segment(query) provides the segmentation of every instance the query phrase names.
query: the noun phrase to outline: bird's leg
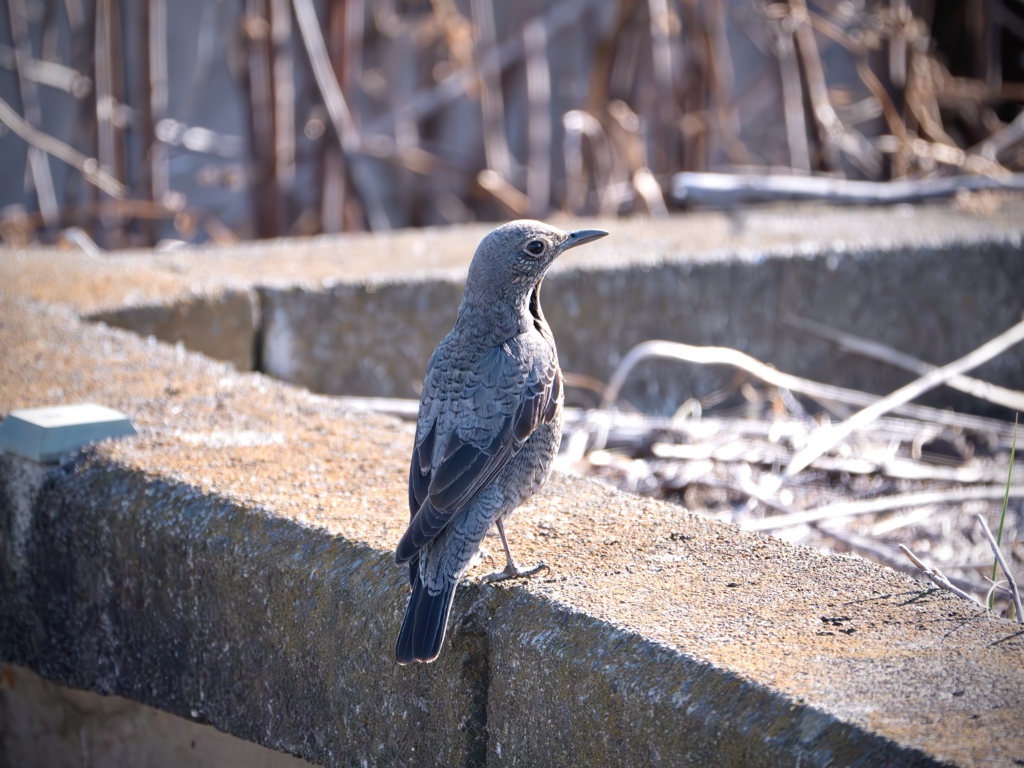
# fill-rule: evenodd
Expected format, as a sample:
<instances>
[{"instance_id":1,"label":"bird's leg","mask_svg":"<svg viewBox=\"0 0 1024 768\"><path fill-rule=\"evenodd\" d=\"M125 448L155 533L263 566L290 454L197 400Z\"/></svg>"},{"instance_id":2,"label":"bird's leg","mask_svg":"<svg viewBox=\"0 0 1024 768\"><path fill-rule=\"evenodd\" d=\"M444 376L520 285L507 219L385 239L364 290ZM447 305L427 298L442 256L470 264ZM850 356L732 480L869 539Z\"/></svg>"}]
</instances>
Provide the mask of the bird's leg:
<instances>
[{"instance_id":1,"label":"bird's leg","mask_svg":"<svg viewBox=\"0 0 1024 768\"><path fill-rule=\"evenodd\" d=\"M503 571L498 572L487 575L482 579L486 583L492 583L502 581L509 579L530 576L538 572L543 569L549 569L548 565L542 562L528 568L520 568L515 562L509 548L503 528L502 522L499 520L496 524L503 545L507 560L506 565Z\"/></svg>"}]
</instances>

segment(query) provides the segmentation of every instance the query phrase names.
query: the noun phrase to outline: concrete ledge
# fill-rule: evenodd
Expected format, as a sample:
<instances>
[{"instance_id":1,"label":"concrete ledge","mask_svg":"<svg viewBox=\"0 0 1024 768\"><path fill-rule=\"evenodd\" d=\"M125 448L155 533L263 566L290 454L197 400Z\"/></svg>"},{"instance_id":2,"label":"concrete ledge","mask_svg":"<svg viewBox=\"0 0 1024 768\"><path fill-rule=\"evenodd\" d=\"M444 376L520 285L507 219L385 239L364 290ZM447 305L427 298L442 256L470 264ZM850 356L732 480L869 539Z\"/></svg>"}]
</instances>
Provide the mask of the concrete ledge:
<instances>
[{"instance_id":1,"label":"concrete ledge","mask_svg":"<svg viewBox=\"0 0 1024 768\"><path fill-rule=\"evenodd\" d=\"M606 381L623 355L634 346L651 339L737 348L786 372L816 380L885 395L915 378L914 374L856 355L786 325L788 315L803 317L870 339L939 365L957 359L1017 322L1024 308L1018 286L1024 285L1024 258L1019 237L994 237L988 240L899 243L878 247L856 241L805 250L791 246L757 252L738 252L719 262L670 257L644 268L625 267L613 270L566 270L546 280L545 312L558 337L562 368ZM737 372L728 368L651 361L638 366L622 394L644 410L672 414L686 399L729 387ZM977 376L1012 388L1024 380L1024 350L1016 349L975 371ZM928 394L918 402L980 413L996 413L992 406L948 389Z\"/></svg>"},{"instance_id":2,"label":"concrete ledge","mask_svg":"<svg viewBox=\"0 0 1024 768\"><path fill-rule=\"evenodd\" d=\"M558 261L545 285L545 310L555 331L564 370L605 380L631 346L655 337L694 344L734 346L787 372L883 394L910 381L912 374L843 351L785 324L788 314L799 315L885 343L938 365L959 357L1016 322L1024 308L1018 286L1024 284L1024 201L1009 198L995 214L981 216L948 206L840 209L805 206L646 220L600 222L613 236ZM467 265L486 225L445 229L251 244L231 249L109 256L100 259L48 251L0 252L0 271L7 291L30 299L67 304L79 313L187 347L324 393L414 398L430 351L452 325ZM733 370L652 362L642 364L622 394L645 409L672 413L686 399L713 391L731 381ZM977 376L1013 388L1024 378L1024 350L1011 350L975 372ZM948 390L928 393L927 404L1001 416L991 405Z\"/></svg>"},{"instance_id":3,"label":"concrete ledge","mask_svg":"<svg viewBox=\"0 0 1024 768\"><path fill-rule=\"evenodd\" d=\"M54 401L95 400L128 413L141 431L134 439L98 445L47 471L8 456L0 460L0 656L64 685L120 695L320 764L479 765L574 763L700 765L976 765L1024 760L1019 714L1024 703L1024 633L958 600L854 557L830 557L737 531L665 504L617 494L586 481L560 476L509 524L518 557L551 563L552 576L506 587L481 586L475 579L500 559L500 542L487 540L483 560L457 597L450 645L437 665L404 668L392 664L392 646L406 598L405 576L391 564L391 548L405 524L404 478L411 427L392 419L345 412L336 402L112 329L81 324L68 309L35 307L8 296L0 300L6 352L0 360L0 413Z\"/></svg>"},{"instance_id":4,"label":"concrete ledge","mask_svg":"<svg viewBox=\"0 0 1024 768\"><path fill-rule=\"evenodd\" d=\"M480 684L463 669L482 657L469 635L453 648L445 674L396 675L392 659L392 631L402 592L399 575L383 553L324 532L309 530L257 507L244 506L185 484L161 480L108 460L84 457L50 476L36 502L31 541L31 591L14 594L19 610L7 619L5 635L25 638L4 650L4 656L64 685L123 696L317 763L343 766L353 749L375 764L416 764L416 746L429 746L441 764L466 764L482 740L482 723L471 719Z\"/></svg>"},{"instance_id":5,"label":"concrete ledge","mask_svg":"<svg viewBox=\"0 0 1024 768\"><path fill-rule=\"evenodd\" d=\"M422 382L427 360L439 341L452 329L464 285L462 281L441 279L355 285L345 283L318 290L264 287L259 290L264 319L259 350L263 372L321 393L413 398Z\"/></svg>"},{"instance_id":6,"label":"concrete ledge","mask_svg":"<svg viewBox=\"0 0 1024 768\"><path fill-rule=\"evenodd\" d=\"M795 375L882 394L908 383L915 375L841 351L835 344L814 338L785 324L789 314L813 319L891 346L938 364L956 359L1017 322L1024 305L1016 287L1024 283L1024 262L1019 239L995 236L990 240L903 244L882 248L853 245L842 251L814 248L801 253L787 245L763 252L736 252L712 258L693 258L690 253L644 254L557 270L544 282L544 310L557 334L560 359L565 370L607 380L622 356L635 345L654 338L700 345L733 346ZM260 347L261 369L284 380L328 394L416 397L429 354L453 325L463 286L461 279L440 277L336 284L321 288L259 288L264 320ZM686 400L729 385L735 370L650 361L640 365L622 394L643 409L672 413ZM1024 351L1012 350L977 371L980 377L1006 387L1024 379ZM996 413L990 405L945 389L926 395L920 402L981 413Z\"/></svg>"},{"instance_id":7,"label":"concrete ledge","mask_svg":"<svg viewBox=\"0 0 1024 768\"><path fill-rule=\"evenodd\" d=\"M231 363L240 371L249 371L258 368L257 336L260 326L259 300L255 291L247 289L226 289L218 291L180 296L175 300L158 303L122 307L86 314L86 319L130 330L144 337L153 336L159 340L171 343L182 343L187 348L213 358Z\"/></svg>"},{"instance_id":8,"label":"concrete ledge","mask_svg":"<svg viewBox=\"0 0 1024 768\"><path fill-rule=\"evenodd\" d=\"M503 607L494 619L503 625L491 634L491 674L507 683L491 694L488 724L493 764L532 765L872 765L903 766L936 764L928 749L904 748L883 736L856 726L816 707L804 705L768 686L761 685L735 672L670 649L630 632L610 630L605 623L532 601L521 600Z\"/></svg>"}]
</instances>

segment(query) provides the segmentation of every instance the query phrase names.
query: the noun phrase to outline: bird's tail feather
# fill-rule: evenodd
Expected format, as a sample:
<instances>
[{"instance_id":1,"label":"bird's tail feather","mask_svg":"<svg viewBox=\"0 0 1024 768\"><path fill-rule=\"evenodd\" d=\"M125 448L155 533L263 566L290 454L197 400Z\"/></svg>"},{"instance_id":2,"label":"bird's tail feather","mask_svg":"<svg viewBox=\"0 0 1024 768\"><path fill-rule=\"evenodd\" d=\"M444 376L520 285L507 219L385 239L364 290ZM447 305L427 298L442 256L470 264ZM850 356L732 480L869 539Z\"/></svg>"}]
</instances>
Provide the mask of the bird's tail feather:
<instances>
[{"instance_id":1,"label":"bird's tail feather","mask_svg":"<svg viewBox=\"0 0 1024 768\"><path fill-rule=\"evenodd\" d=\"M428 662L434 661L438 657L444 640L449 615L453 602L456 584L451 582L437 595L430 595L420 578L415 578L413 586L413 590L396 645L396 661L401 664L408 664L415 661Z\"/></svg>"}]
</instances>

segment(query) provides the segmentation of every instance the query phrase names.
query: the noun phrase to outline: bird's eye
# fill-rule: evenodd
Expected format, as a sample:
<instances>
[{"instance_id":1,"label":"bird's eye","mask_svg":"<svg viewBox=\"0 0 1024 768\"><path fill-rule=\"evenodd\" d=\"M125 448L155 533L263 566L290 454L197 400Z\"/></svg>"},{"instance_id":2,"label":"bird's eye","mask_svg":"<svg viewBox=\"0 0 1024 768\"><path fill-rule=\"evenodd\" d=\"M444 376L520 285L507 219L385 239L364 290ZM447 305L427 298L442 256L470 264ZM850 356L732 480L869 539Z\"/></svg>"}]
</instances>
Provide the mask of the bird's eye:
<instances>
[{"instance_id":1,"label":"bird's eye","mask_svg":"<svg viewBox=\"0 0 1024 768\"><path fill-rule=\"evenodd\" d=\"M532 240L526 246L526 250L530 255L539 256L544 252L546 246L544 242L540 240Z\"/></svg>"}]
</instances>

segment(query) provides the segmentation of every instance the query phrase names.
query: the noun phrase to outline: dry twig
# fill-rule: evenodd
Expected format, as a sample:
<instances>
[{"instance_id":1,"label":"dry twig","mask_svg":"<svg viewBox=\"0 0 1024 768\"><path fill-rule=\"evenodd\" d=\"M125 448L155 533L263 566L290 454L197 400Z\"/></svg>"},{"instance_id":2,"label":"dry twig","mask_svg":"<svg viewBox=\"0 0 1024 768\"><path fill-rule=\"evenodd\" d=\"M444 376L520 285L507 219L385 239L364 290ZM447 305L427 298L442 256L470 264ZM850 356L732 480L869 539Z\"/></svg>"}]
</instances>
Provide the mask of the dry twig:
<instances>
[{"instance_id":1,"label":"dry twig","mask_svg":"<svg viewBox=\"0 0 1024 768\"><path fill-rule=\"evenodd\" d=\"M860 406L869 406L880 401L879 397L860 391L821 383L781 372L738 350L722 347L702 347L654 339L635 346L624 356L609 379L599 406L605 411L614 405L625 382L636 365L643 360L654 358L668 359L705 365L730 365L745 371L774 386L802 394L824 402L836 402ZM895 413L947 426L986 430L1009 438L1013 428L1001 421L906 403L891 409Z\"/></svg>"},{"instance_id":2,"label":"dry twig","mask_svg":"<svg viewBox=\"0 0 1024 768\"><path fill-rule=\"evenodd\" d=\"M900 544L899 549L918 569L934 583L941 588L946 590L957 596L972 602L976 602L971 596L954 586L940 571L927 568L905 545Z\"/></svg>"},{"instance_id":3,"label":"dry twig","mask_svg":"<svg viewBox=\"0 0 1024 768\"><path fill-rule=\"evenodd\" d=\"M871 499L839 502L809 510L748 521L742 524L743 529L754 531L769 531L795 525L807 524L830 519L875 513L923 505L960 503L965 501L998 499L1003 497L1007 490L1004 486L989 485L883 496ZM1024 498L1024 486L1014 486L1009 489L1010 498Z\"/></svg>"},{"instance_id":4,"label":"dry twig","mask_svg":"<svg viewBox=\"0 0 1024 768\"><path fill-rule=\"evenodd\" d=\"M505 126L504 98L501 81L501 69L498 59L493 0L471 0L471 10L477 37L477 52L479 83L481 95L480 101L483 123L483 140L487 167L511 185L512 177L512 163Z\"/></svg>"},{"instance_id":5,"label":"dry twig","mask_svg":"<svg viewBox=\"0 0 1024 768\"><path fill-rule=\"evenodd\" d=\"M528 129L528 159L526 178L526 189L532 216L542 217L548 210L550 205L552 132L551 118L551 77L548 55L548 36L542 20L533 19L525 25L523 33L526 58L527 98L529 104Z\"/></svg>"},{"instance_id":6,"label":"dry twig","mask_svg":"<svg viewBox=\"0 0 1024 768\"><path fill-rule=\"evenodd\" d=\"M476 86L479 81L479 74L475 67L465 66L444 77L435 87L418 93L401 107L407 119L418 121L428 118ZM579 21L579 17L592 5L596 5L599 0L566 0L553 5L545 12L537 17L548 31L548 36L552 38ZM515 36L496 47L495 56L499 69L503 71L524 56L524 42L521 37ZM369 133L385 133L392 128L395 118L394 113L387 113L364 126Z\"/></svg>"},{"instance_id":7,"label":"dry twig","mask_svg":"<svg viewBox=\"0 0 1024 768\"><path fill-rule=\"evenodd\" d=\"M1022 609L1021 599L1018 587L1016 581L1005 560L993 535L990 530L984 518L981 514L977 514L976 516L1001 568L1007 579L1012 597L1016 614L1016 618L1019 623L1024 623L1024 609Z\"/></svg>"},{"instance_id":8,"label":"dry twig","mask_svg":"<svg viewBox=\"0 0 1024 768\"><path fill-rule=\"evenodd\" d=\"M679 172L672 177L672 195L679 202L698 204L732 206L747 203L789 200L820 200L841 203L891 204L953 197L960 190L975 191L995 189L1024 190L1024 174L1018 173L995 178L984 176L952 176L921 179L904 179L885 182L852 180L843 178L815 176L761 175Z\"/></svg>"},{"instance_id":9,"label":"dry twig","mask_svg":"<svg viewBox=\"0 0 1024 768\"><path fill-rule=\"evenodd\" d=\"M329 59L321 29L312 0L293 0L295 15L313 70L314 76L323 98L333 125L338 135L342 152L349 165L353 183L359 191L371 228L377 231L385 231L391 228L387 214L375 191L375 182L361 157L357 156L362 147L362 141Z\"/></svg>"},{"instance_id":10,"label":"dry twig","mask_svg":"<svg viewBox=\"0 0 1024 768\"><path fill-rule=\"evenodd\" d=\"M73 148L57 139L36 129L18 115L16 111L5 101L0 98L0 122L4 123L16 134L32 146L58 158L79 170L87 180L115 198L123 198L126 192L125 186L100 168L96 159L87 157Z\"/></svg>"},{"instance_id":11,"label":"dry twig","mask_svg":"<svg viewBox=\"0 0 1024 768\"><path fill-rule=\"evenodd\" d=\"M797 453L785 469L780 479L784 481L803 469L813 460L834 446L856 429L867 424L897 406L905 404L931 389L992 359L1024 339L1024 320L959 359L932 371L858 412L838 425L823 430L817 435L812 437L807 446Z\"/></svg>"},{"instance_id":12,"label":"dry twig","mask_svg":"<svg viewBox=\"0 0 1024 768\"><path fill-rule=\"evenodd\" d=\"M924 376L937 367L886 345L835 329L812 320L791 315L783 320L788 325L827 340L835 341L842 349L891 364L895 366ZM945 385L971 395L977 398L1015 410L1024 411L1024 392L1008 389L985 381L962 375L957 375L947 379Z\"/></svg>"},{"instance_id":13,"label":"dry twig","mask_svg":"<svg viewBox=\"0 0 1024 768\"><path fill-rule=\"evenodd\" d=\"M149 124L144 127L149 144L146 148L150 169L150 191L153 202L166 203L170 189L170 173L167 150L163 143L155 140L154 128L167 115L169 99L169 83L167 37L168 33L166 0L148 0L148 27L147 31L149 86Z\"/></svg>"},{"instance_id":14,"label":"dry twig","mask_svg":"<svg viewBox=\"0 0 1024 768\"><path fill-rule=\"evenodd\" d=\"M898 555L896 551L882 542L842 529L837 526L819 526L815 529L821 534L842 543L854 551L884 565L908 574L916 574L919 569ZM982 594L988 589L988 585L971 579L954 576L946 576L944 573L940 575L956 588L961 590L970 597L971 593ZM982 602L975 598L969 598L976 602Z\"/></svg>"},{"instance_id":15,"label":"dry twig","mask_svg":"<svg viewBox=\"0 0 1024 768\"><path fill-rule=\"evenodd\" d=\"M8 0L8 17L14 48L15 67L25 118L17 118L37 135L42 132L34 127L42 124L42 112L35 83L26 76L32 58L29 34L27 9L23 0ZM15 132L29 143L28 163L41 213L47 225L54 226L58 220L58 204L52 176L46 151L31 141L11 123L4 120Z\"/></svg>"}]
</instances>

